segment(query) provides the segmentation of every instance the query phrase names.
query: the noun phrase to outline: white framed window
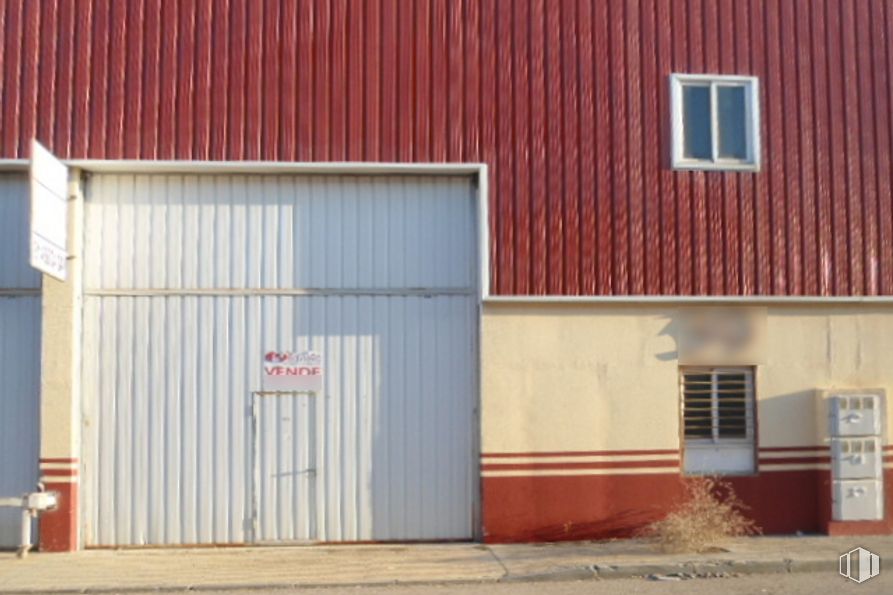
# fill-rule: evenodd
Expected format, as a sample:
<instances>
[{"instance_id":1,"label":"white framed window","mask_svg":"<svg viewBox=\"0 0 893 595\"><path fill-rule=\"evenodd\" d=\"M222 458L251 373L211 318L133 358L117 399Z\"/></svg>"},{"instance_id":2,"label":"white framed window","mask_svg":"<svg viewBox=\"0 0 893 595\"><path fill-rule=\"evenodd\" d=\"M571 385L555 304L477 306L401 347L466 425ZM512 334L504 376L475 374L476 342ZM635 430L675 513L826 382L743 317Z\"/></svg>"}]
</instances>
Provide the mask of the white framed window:
<instances>
[{"instance_id":1,"label":"white framed window","mask_svg":"<svg viewBox=\"0 0 893 595\"><path fill-rule=\"evenodd\" d=\"M758 78L750 76L670 74L672 153L672 168L677 169L749 171L758 171L760 166L759 111Z\"/></svg>"},{"instance_id":2,"label":"white framed window","mask_svg":"<svg viewBox=\"0 0 893 595\"><path fill-rule=\"evenodd\" d=\"M682 367L679 374L682 411L682 431L684 443L683 467L685 473L694 475L709 474L752 474L755 470L755 414L754 373L751 367Z\"/></svg>"}]
</instances>

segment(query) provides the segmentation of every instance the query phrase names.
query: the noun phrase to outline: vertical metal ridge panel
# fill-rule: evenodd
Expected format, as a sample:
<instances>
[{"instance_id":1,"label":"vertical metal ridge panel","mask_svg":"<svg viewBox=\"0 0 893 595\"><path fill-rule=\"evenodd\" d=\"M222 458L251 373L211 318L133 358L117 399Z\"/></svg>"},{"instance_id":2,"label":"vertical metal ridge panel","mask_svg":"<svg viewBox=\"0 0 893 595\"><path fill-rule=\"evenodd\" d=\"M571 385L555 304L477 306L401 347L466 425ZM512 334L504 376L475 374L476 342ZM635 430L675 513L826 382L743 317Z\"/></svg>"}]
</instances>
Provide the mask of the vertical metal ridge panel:
<instances>
[{"instance_id":1,"label":"vertical metal ridge panel","mask_svg":"<svg viewBox=\"0 0 893 595\"><path fill-rule=\"evenodd\" d=\"M0 289L35 289L40 287L40 274L30 266L30 233L29 229L30 215L30 194L28 177L20 174L0 174Z\"/></svg>"},{"instance_id":2,"label":"vertical metal ridge panel","mask_svg":"<svg viewBox=\"0 0 893 595\"><path fill-rule=\"evenodd\" d=\"M95 175L90 178L85 214L85 257L91 264L84 275L87 290L192 290L265 288L306 289L386 289L429 288L473 290L477 272L466 264L475 260L475 222L466 215L474 208L469 179L453 177L378 176L315 176ZM441 266L431 268L430 262L441 260Z\"/></svg>"},{"instance_id":3,"label":"vertical metal ridge panel","mask_svg":"<svg viewBox=\"0 0 893 595\"><path fill-rule=\"evenodd\" d=\"M875 75L874 99L877 121L874 129L877 135L877 148L887 147L891 145L890 112L891 99L888 95L890 80L887 44L891 33L886 29L887 19L885 12L888 6L881 0L871 3L870 18L872 24L870 46L873 50L873 67L870 71ZM877 159L878 217L880 253L879 257L880 277L880 294L888 294L893 291L893 195L891 195L891 161L880 154ZM820 233L816 236L820 238L825 234Z\"/></svg>"},{"instance_id":4,"label":"vertical metal ridge panel","mask_svg":"<svg viewBox=\"0 0 893 595\"><path fill-rule=\"evenodd\" d=\"M0 391L0 497L17 497L35 489L38 479L39 435L40 329L40 297L0 297L0 376L3 380ZM0 508L0 549L18 547L20 540L20 510L12 508Z\"/></svg>"},{"instance_id":5,"label":"vertical metal ridge panel","mask_svg":"<svg viewBox=\"0 0 893 595\"><path fill-rule=\"evenodd\" d=\"M15 295L15 290L40 290L40 275L29 265L29 182L26 176L19 174L2 174L0 178L0 380L0 497L14 497L33 490L38 480L39 434L40 331L41 299L38 295ZM12 508L0 508L0 548L17 547L20 536L20 511ZM13 290L13 294L4 294L4 290Z\"/></svg>"},{"instance_id":6,"label":"vertical metal ridge panel","mask_svg":"<svg viewBox=\"0 0 893 595\"><path fill-rule=\"evenodd\" d=\"M245 467L252 433L246 413L251 389L259 384L259 368L248 355L260 352L264 344L298 342L295 348L315 347L325 355L326 389L320 396L261 397L259 427L261 476L273 478L260 484L260 540L305 540L338 541L452 538L471 537L473 389L469 375L457 373L473 362L474 300L462 296L420 297L88 297L84 303L87 326L85 370L85 535L88 545L250 542L251 472ZM315 320L317 327L307 333L301 323ZM251 329L258 323L263 330L259 338ZM281 481L281 469L293 478ZM244 345L235 340L253 335Z\"/></svg>"},{"instance_id":7,"label":"vertical metal ridge panel","mask_svg":"<svg viewBox=\"0 0 893 595\"><path fill-rule=\"evenodd\" d=\"M893 199L889 191L891 138L890 44L893 19L885 0L799 2L707 0L574 0L477 3L469 0L308 0L134 1L32 2L0 1L0 156L23 159L32 135L63 157L214 160L486 161L491 167L491 286L496 294L851 295L893 293ZM763 159L760 173L672 172L667 165L667 75L673 71L755 74L761 81Z\"/></svg>"}]
</instances>

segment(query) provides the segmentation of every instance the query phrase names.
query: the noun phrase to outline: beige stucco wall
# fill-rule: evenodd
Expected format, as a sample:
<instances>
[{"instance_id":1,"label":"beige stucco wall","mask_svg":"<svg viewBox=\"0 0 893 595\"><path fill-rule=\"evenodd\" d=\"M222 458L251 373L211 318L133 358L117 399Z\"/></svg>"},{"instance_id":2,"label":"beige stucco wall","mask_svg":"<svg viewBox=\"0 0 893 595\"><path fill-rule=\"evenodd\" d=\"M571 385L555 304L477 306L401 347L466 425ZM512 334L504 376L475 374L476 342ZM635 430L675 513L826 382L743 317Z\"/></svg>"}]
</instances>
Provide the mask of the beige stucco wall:
<instances>
[{"instance_id":1,"label":"beige stucco wall","mask_svg":"<svg viewBox=\"0 0 893 595\"><path fill-rule=\"evenodd\" d=\"M41 458L78 458L80 444L80 395L81 297L82 292L81 271L81 253L83 213L83 199L78 181L79 171L71 171L70 176L68 224L69 259L66 281L60 281L43 274L42 287L41 354Z\"/></svg>"},{"instance_id":2,"label":"beige stucco wall","mask_svg":"<svg viewBox=\"0 0 893 595\"><path fill-rule=\"evenodd\" d=\"M668 449L679 448L678 346L685 330L685 308L672 305L635 305L495 304L486 304L482 322L482 453ZM756 374L759 447L803 446L821 444L824 436L818 436L816 388L883 388L889 396L893 387L893 306L843 304L837 305L767 306L756 310L761 336L752 351ZM742 362L716 361L716 366Z\"/></svg>"}]
</instances>

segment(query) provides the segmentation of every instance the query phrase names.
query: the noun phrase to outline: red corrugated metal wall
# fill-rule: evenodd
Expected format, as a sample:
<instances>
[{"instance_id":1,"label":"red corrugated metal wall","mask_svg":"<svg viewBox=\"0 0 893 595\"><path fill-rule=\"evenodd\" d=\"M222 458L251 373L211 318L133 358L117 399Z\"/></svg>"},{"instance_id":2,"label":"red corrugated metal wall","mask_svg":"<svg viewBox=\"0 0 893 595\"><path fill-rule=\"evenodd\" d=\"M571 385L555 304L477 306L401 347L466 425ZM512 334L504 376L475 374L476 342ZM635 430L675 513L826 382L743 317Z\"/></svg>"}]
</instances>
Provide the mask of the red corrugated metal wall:
<instances>
[{"instance_id":1,"label":"red corrugated metal wall","mask_svg":"<svg viewBox=\"0 0 893 595\"><path fill-rule=\"evenodd\" d=\"M0 0L0 156L24 158L32 135L65 157L152 159L326 161L482 161L491 165L492 288L499 294L790 294L835 295L893 293L893 208L891 202L893 4L887 0L501 0L285 0L253 1L237 0ZM762 80L764 169L760 174L675 172L667 169L667 74L674 71L755 74Z\"/></svg>"}]
</instances>

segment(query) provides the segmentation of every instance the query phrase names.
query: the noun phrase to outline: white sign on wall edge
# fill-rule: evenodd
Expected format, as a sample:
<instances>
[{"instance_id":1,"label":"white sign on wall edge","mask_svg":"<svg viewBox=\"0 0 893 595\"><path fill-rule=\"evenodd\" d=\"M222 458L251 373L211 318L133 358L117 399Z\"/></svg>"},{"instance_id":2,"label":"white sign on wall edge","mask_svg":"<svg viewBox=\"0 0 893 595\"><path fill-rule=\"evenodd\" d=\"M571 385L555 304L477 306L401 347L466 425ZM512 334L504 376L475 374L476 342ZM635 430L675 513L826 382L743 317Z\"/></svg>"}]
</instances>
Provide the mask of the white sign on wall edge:
<instances>
[{"instance_id":1,"label":"white sign on wall edge","mask_svg":"<svg viewBox=\"0 0 893 595\"><path fill-rule=\"evenodd\" d=\"M65 165L54 156L36 140L32 140L32 146L30 169L30 262L31 266L60 280L65 280L67 273L67 216L68 170Z\"/></svg>"},{"instance_id":2,"label":"white sign on wall edge","mask_svg":"<svg viewBox=\"0 0 893 595\"><path fill-rule=\"evenodd\" d=\"M262 362L263 368L263 390L268 391L299 392L322 392L323 368L322 357L318 352L308 351L297 352L270 350L264 353Z\"/></svg>"}]
</instances>

